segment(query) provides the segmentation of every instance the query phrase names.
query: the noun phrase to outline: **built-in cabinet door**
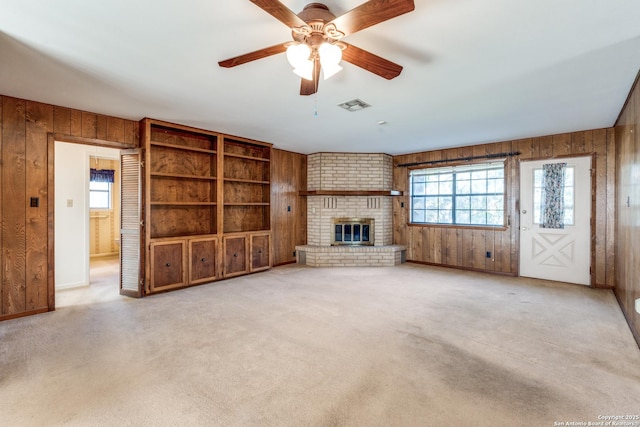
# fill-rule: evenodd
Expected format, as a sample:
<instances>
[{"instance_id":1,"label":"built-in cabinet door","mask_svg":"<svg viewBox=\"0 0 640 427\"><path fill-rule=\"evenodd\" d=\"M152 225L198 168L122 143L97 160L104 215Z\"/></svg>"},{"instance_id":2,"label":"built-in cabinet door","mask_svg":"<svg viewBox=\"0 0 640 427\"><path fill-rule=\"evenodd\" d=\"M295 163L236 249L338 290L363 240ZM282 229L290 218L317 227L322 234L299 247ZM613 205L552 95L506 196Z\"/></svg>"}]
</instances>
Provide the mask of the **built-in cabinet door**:
<instances>
[{"instance_id":1,"label":"built-in cabinet door","mask_svg":"<svg viewBox=\"0 0 640 427\"><path fill-rule=\"evenodd\" d=\"M223 274L225 277L229 277L246 273L249 272L247 256L247 238L245 234L241 236L225 236L223 239L223 255L224 269Z\"/></svg>"},{"instance_id":2,"label":"built-in cabinet door","mask_svg":"<svg viewBox=\"0 0 640 427\"><path fill-rule=\"evenodd\" d=\"M204 238L189 240L189 256L190 260L189 279L189 284L203 283L201 282L214 281L217 277L217 270L216 266L218 238Z\"/></svg>"},{"instance_id":3,"label":"built-in cabinet door","mask_svg":"<svg viewBox=\"0 0 640 427\"><path fill-rule=\"evenodd\" d=\"M185 252L185 240L173 241L167 241L155 242L150 244L151 271L150 272L150 292L155 292L184 286L186 285Z\"/></svg>"},{"instance_id":4,"label":"built-in cabinet door","mask_svg":"<svg viewBox=\"0 0 640 427\"><path fill-rule=\"evenodd\" d=\"M258 271L267 269L271 266L270 253L270 233L265 233L263 234L252 234L250 238L250 246L251 260L250 271Z\"/></svg>"}]
</instances>

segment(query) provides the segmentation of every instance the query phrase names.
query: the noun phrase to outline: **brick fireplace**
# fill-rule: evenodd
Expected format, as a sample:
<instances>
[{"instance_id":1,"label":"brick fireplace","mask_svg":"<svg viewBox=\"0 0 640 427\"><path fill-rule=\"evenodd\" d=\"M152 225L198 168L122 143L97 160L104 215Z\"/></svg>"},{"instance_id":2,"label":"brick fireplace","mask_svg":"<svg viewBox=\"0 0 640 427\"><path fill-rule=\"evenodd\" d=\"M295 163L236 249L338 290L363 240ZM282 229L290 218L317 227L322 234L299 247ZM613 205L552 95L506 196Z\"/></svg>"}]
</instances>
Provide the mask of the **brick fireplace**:
<instances>
[{"instance_id":1,"label":"brick fireplace","mask_svg":"<svg viewBox=\"0 0 640 427\"><path fill-rule=\"evenodd\" d=\"M307 203L307 245L297 246L296 251L298 263L314 266L382 266L397 265L404 261L405 247L393 244L392 216L392 197L399 193L392 191L393 171L392 157L386 154L334 153L317 153L308 156ZM371 242L353 242L354 234L350 235L350 244L336 244L336 220L342 220L346 225L363 218L370 221ZM349 233L362 232L362 228L348 228Z\"/></svg>"}]
</instances>

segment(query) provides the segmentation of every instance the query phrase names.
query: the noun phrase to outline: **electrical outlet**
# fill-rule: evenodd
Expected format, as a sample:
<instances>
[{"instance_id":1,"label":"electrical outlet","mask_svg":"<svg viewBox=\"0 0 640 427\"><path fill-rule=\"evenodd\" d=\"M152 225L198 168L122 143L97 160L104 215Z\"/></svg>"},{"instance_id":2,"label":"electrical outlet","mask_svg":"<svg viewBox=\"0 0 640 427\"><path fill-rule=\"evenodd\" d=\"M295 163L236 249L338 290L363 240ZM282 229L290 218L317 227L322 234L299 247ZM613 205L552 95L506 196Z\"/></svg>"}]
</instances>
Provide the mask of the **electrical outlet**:
<instances>
[{"instance_id":1,"label":"electrical outlet","mask_svg":"<svg viewBox=\"0 0 640 427\"><path fill-rule=\"evenodd\" d=\"M66 202L66 206L69 207L73 207L73 199L67 199Z\"/></svg>"},{"instance_id":2,"label":"electrical outlet","mask_svg":"<svg viewBox=\"0 0 640 427\"><path fill-rule=\"evenodd\" d=\"M39 197L31 197L30 200L30 207L39 207Z\"/></svg>"},{"instance_id":3,"label":"electrical outlet","mask_svg":"<svg viewBox=\"0 0 640 427\"><path fill-rule=\"evenodd\" d=\"M489 251L487 251L486 254L486 258L492 258L492 253Z\"/></svg>"}]
</instances>

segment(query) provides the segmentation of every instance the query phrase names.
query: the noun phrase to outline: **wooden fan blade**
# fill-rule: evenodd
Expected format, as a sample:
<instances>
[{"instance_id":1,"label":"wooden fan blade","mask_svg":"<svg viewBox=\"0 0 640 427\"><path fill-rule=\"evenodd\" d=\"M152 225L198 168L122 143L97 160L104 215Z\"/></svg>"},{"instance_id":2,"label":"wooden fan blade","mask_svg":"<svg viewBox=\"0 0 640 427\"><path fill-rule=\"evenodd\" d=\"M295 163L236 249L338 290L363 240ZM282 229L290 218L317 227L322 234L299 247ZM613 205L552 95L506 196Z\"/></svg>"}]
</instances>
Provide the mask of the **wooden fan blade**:
<instances>
[{"instance_id":1,"label":"wooden fan blade","mask_svg":"<svg viewBox=\"0 0 640 427\"><path fill-rule=\"evenodd\" d=\"M252 0L250 1L259 7L280 21L290 28L300 27L307 25L304 21L282 3L277 0Z\"/></svg>"},{"instance_id":2,"label":"wooden fan blade","mask_svg":"<svg viewBox=\"0 0 640 427\"><path fill-rule=\"evenodd\" d=\"M307 96L316 93L318 89L319 78L321 69L319 61L315 59L314 63L313 80L301 79L300 95Z\"/></svg>"},{"instance_id":3,"label":"wooden fan blade","mask_svg":"<svg viewBox=\"0 0 640 427\"><path fill-rule=\"evenodd\" d=\"M334 23L338 30L346 35L351 34L374 25L401 15L414 10L415 6L413 0L371 0L349 11L329 23Z\"/></svg>"},{"instance_id":4,"label":"wooden fan blade","mask_svg":"<svg viewBox=\"0 0 640 427\"><path fill-rule=\"evenodd\" d=\"M256 51L249 53L225 60L218 62L219 66L229 68L249 62L285 52L286 48L283 43L269 47Z\"/></svg>"},{"instance_id":5,"label":"wooden fan blade","mask_svg":"<svg viewBox=\"0 0 640 427\"><path fill-rule=\"evenodd\" d=\"M342 42L347 46L342 53L342 59L345 61L355 65L389 80L398 76L402 72L403 67L390 61L350 44Z\"/></svg>"}]
</instances>

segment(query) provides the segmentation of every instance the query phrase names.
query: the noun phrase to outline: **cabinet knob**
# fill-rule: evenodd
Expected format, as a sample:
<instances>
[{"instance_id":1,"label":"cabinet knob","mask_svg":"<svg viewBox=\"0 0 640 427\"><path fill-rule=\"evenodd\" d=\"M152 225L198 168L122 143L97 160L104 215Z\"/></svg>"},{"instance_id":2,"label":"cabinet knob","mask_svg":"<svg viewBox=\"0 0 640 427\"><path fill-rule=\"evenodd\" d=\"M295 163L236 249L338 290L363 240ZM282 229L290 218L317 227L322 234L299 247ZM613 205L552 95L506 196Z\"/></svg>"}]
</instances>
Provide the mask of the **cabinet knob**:
<instances>
[{"instance_id":1,"label":"cabinet knob","mask_svg":"<svg viewBox=\"0 0 640 427\"><path fill-rule=\"evenodd\" d=\"M171 265L171 263L166 263L166 265L165 263L166 267L170 267Z\"/></svg>"},{"instance_id":2,"label":"cabinet knob","mask_svg":"<svg viewBox=\"0 0 640 427\"><path fill-rule=\"evenodd\" d=\"M258 250L258 253L261 254L262 252L262 250Z\"/></svg>"},{"instance_id":3,"label":"cabinet knob","mask_svg":"<svg viewBox=\"0 0 640 427\"><path fill-rule=\"evenodd\" d=\"M233 256L236 257L239 255L236 253L235 252Z\"/></svg>"},{"instance_id":4,"label":"cabinet knob","mask_svg":"<svg viewBox=\"0 0 640 427\"><path fill-rule=\"evenodd\" d=\"M202 262L206 262L206 258L203 257L201 260Z\"/></svg>"}]
</instances>

